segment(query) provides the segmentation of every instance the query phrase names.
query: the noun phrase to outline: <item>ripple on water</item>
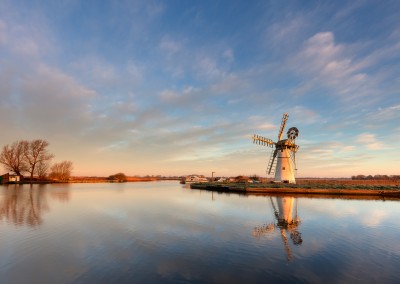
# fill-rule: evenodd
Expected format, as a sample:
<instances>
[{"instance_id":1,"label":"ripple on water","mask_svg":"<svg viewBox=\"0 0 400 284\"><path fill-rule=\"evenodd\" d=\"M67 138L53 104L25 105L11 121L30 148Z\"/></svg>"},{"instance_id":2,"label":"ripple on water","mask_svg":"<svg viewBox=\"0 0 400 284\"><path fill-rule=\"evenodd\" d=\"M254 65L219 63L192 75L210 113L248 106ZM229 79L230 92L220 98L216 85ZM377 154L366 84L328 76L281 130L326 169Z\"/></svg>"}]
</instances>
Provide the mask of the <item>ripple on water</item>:
<instances>
[{"instance_id":1,"label":"ripple on water","mask_svg":"<svg viewBox=\"0 0 400 284\"><path fill-rule=\"evenodd\" d=\"M311 199L299 203L299 211L302 221L298 229L302 234L303 243L296 247L290 238L290 232L286 229L286 237L293 257L289 262L287 248L278 228L259 236L253 236L254 226L268 226L268 221L274 221L274 215L270 211L270 199L264 197L240 198L234 195L220 195L214 196L194 194L189 190L182 191L173 184L154 183L146 185L145 189L135 184L130 185L130 189L114 191L111 184L99 191L84 190L85 185L79 185L79 191L74 191L74 197L61 204L55 199L47 198L49 210L42 212L42 223L35 227L30 227L25 223L0 223L0 266L2 273L9 277L12 271L29 279L40 270L42 274L41 282L45 283L52 279L58 282L97 283L126 282L130 280L141 283L148 282L259 283L267 281L292 282L358 282L379 281L396 283L400 250L398 239L399 227L395 221L387 217L398 212L394 205L389 210L380 203ZM366 223L365 206L373 212L385 212L369 216L378 218ZM343 207L343 212L336 212ZM42 191L43 198L46 192Z\"/></svg>"}]
</instances>

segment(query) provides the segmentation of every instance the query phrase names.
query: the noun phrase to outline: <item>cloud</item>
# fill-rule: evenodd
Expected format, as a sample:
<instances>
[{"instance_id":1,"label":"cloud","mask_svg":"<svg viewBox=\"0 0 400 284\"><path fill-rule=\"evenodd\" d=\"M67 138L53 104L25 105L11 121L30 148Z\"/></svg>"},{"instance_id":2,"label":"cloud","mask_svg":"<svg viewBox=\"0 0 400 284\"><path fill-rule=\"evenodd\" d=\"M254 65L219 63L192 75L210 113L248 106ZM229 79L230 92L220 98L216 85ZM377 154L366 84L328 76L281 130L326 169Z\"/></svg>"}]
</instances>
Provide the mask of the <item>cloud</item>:
<instances>
[{"instance_id":1,"label":"cloud","mask_svg":"<svg viewBox=\"0 0 400 284\"><path fill-rule=\"evenodd\" d=\"M4 21L0 20L0 45L3 45L7 43L6 25Z\"/></svg>"},{"instance_id":2,"label":"cloud","mask_svg":"<svg viewBox=\"0 0 400 284\"><path fill-rule=\"evenodd\" d=\"M353 13L357 13L357 10L361 8L363 8L362 7L364 3L361 1L354 1L346 4L349 4L347 5L342 7L335 13L334 17L335 17L337 21L342 21L347 18L350 17Z\"/></svg>"},{"instance_id":3,"label":"cloud","mask_svg":"<svg viewBox=\"0 0 400 284\"><path fill-rule=\"evenodd\" d=\"M343 46L336 45L334 41L334 35L330 32L323 32L316 34L305 42L303 49L298 56L300 57L299 60L306 59L312 59L311 63L306 67L309 67L309 71L320 71L327 67L332 70L334 68L329 68L329 64L334 65L336 62L336 58L340 56L343 51ZM346 63L349 60L345 60Z\"/></svg>"},{"instance_id":4,"label":"cloud","mask_svg":"<svg viewBox=\"0 0 400 284\"><path fill-rule=\"evenodd\" d=\"M172 39L166 36L164 36L161 40L159 44L160 49L170 54L174 54L178 52L182 49L182 45L180 42L172 40Z\"/></svg>"},{"instance_id":5,"label":"cloud","mask_svg":"<svg viewBox=\"0 0 400 284\"><path fill-rule=\"evenodd\" d=\"M45 131L49 133L60 129L74 131L82 128L88 122L90 110L88 102L96 96L96 92L81 85L72 77L54 68L50 68L44 65L40 65L36 69L33 74L25 76L21 85L20 102L20 107L22 108L21 115L27 123L29 121L30 127L33 131L42 125L46 125L46 129L41 131Z\"/></svg>"},{"instance_id":6,"label":"cloud","mask_svg":"<svg viewBox=\"0 0 400 284\"><path fill-rule=\"evenodd\" d=\"M353 152L356 148L355 146L351 145L347 145L343 147L342 146L342 150L345 152Z\"/></svg>"},{"instance_id":7,"label":"cloud","mask_svg":"<svg viewBox=\"0 0 400 284\"><path fill-rule=\"evenodd\" d=\"M394 39L390 37L386 40L385 44L375 49L371 52L362 58L360 58L355 67L357 69L366 69L375 67L379 67L383 63L389 64L395 60L399 58L400 44L398 39ZM382 68L381 73L387 68ZM367 49L368 44L364 44Z\"/></svg>"},{"instance_id":8,"label":"cloud","mask_svg":"<svg viewBox=\"0 0 400 284\"><path fill-rule=\"evenodd\" d=\"M144 1L146 4L146 9L147 13L150 18L154 18L159 16L163 13L165 9L164 4L160 3L152 2L148 1Z\"/></svg>"},{"instance_id":9,"label":"cloud","mask_svg":"<svg viewBox=\"0 0 400 284\"><path fill-rule=\"evenodd\" d=\"M343 143L343 139L333 140L332 137L328 140L318 142L314 137L309 140L301 139L299 152L296 154L300 176L313 176L317 170L321 176L330 177L345 177L353 174L361 168L368 166L370 171L383 166L379 163L382 161L378 159L369 151L367 154L359 142L348 139ZM374 164L374 167L369 166Z\"/></svg>"},{"instance_id":10,"label":"cloud","mask_svg":"<svg viewBox=\"0 0 400 284\"><path fill-rule=\"evenodd\" d=\"M361 70L361 66L355 60L350 48L345 45L336 43L333 32L320 32L305 41L301 50L295 57L289 60L287 64L296 72L302 76L306 75L309 79L307 81L308 87L304 89L304 83L301 87L305 91L311 88L322 87L327 87L331 89L333 95L338 96L345 101L350 101L361 96L373 93L375 91L375 87L370 80L369 75Z\"/></svg>"},{"instance_id":11,"label":"cloud","mask_svg":"<svg viewBox=\"0 0 400 284\"><path fill-rule=\"evenodd\" d=\"M128 143L127 141L118 141L113 143L112 143L109 145L102 147L98 149L99 152L110 151L116 151L120 149L123 149L127 147Z\"/></svg>"},{"instance_id":12,"label":"cloud","mask_svg":"<svg viewBox=\"0 0 400 284\"><path fill-rule=\"evenodd\" d=\"M198 104L203 99L204 99L201 95L202 91L191 86L186 86L183 90L179 91L167 89L161 91L159 97L162 103L167 103L171 106L178 107L186 112L186 108L191 109ZM163 106L158 106L161 107Z\"/></svg>"},{"instance_id":13,"label":"cloud","mask_svg":"<svg viewBox=\"0 0 400 284\"><path fill-rule=\"evenodd\" d=\"M259 124L257 128L261 130L271 130L276 129L276 125L272 124L261 124L260 126Z\"/></svg>"},{"instance_id":14,"label":"cloud","mask_svg":"<svg viewBox=\"0 0 400 284\"><path fill-rule=\"evenodd\" d=\"M126 68L129 75L129 77L130 81L136 83L143 80L143 72L142 68L139 67L139 65L132 61L129 61Z\"/></svg>"},{"instance_id":15,"label":"cloud","mask_svg":"<svg viewBox=\"0 0 400 284\"><path fill-rule=\"evenodd\" d=\"M34 61L40 57L49 57L55 54L57 50L54 41L54 35L48 27L46 19L41 14L36 11L30 11L29 16L25 17L20 14L9 7L0 12L0 46L3 45L3 47L9 51L9 56L21 58L19 57L27 58ZM34 24L26 24L27 19L34 21Z\"/></svg>"},{"instance_id":16,"label":"cloud","mask_svg":"<svg viewBox=\"0 0 400 284\"><path fill-rule=\"evenodd\" d=\"M348 18L354 13L350 5L328 8L324 5L314 9L307 7L296 9L289 5L281 11L260 11L273 17L253 17L250 22L243 15L230 19L223 17L208 19L207 6L175 6L150 0L100 5L84 17L78 3L38 6L31 11L14 1L0 5L0 93L2 100L0 107L1 127L11 129L7 138L40 135L51 138L68 152L71 147L60 136L79 145L81 157L87 154L94 162L100 149L103 158L118 163L123 160L128 169L137 162L156 172L171 167L184 169L193 167L206 168L216 164L223 168L229 168L258 163L264 172L265 159L260 159L258 150L249 149L253 132L272 138L276 137L283 111L290 114L288 125L299 127L300 161L314 171L318 168L332 169L356 167L367 161L381 162L383 158L361 153L368 149L382 150L384 146L377 137L389 141L398 135L396 123L400 114L396 96L400 85L396 80L398 74L399 32L397 27L387 25L388 30L378 36L363 30L369 38L361 37L353 30L343 33L343 24L334 20ZM240 29L225 24L230 20L238 24ZM78 157L84 165L90 163ZM329 20L321 18L329 13ZM185 154L189 159L185 164Z\"/></svg>"},{"instance_id":17,"label":"cloud","mask_svg":"<svg viewBox=\"0 0 400 284\"><path fill-rule=\"evenodd\" d=\"M231 48L227 48L229 49L224 50L222 54L223 59L224 58L229 62L235 61L234 60L234 53L232 49Z\"/></svg>"},{"instance_id":18,"label":"cloud","mask_svg":"<svg viewBox=\"0 0 400 284\"><path fill-rule=\"evenodd\" d=\"M216 60L213 59L207 56L204 56L197 59L197 63L195 69L201 77L206 77L211 79L218 78L225 73L219 68L219 67Z\"/></svg>"},{"instance_id":19,"label":"cloud","mask_svg":"<svg viewBox=\"0 0 400 284\"><path fill-rule=\"evenodd\" d=\"M114 112L115 110L115 114L119 114L119 116L123 117L136 114L138 112L139 108L137 104L135 102L128 99L127 99L123 101L116 101L111 104L110 107Z\"/></svg>"},{"instance_id":20,"label":"cloud","mask_svg":"<svg viewBox=\"0 0 400 284\"><path fill-rule=\"evenodd\" d=\"M10 111L2 111L1 117L15 125L16 126L9 129L8 139L18 139L32 137L36 138L40 135L45 139L55 136L62 136L68 132L79 133L83 128L87 127L91 117L91 110L90 103L96 96L96 92L80 83L74 78L56 67L52 67L45 63L39 58L35 57L34 61L31 57L18 57L20 51L16 50L12 50L11 56L4 60L0 72L0 82L8 82L2 85L1 89L2 105L7 107ZM18 39L23 41L23 38Z\"/></svg>"},{"instance_id":21,"label":"cloud","mask_svg":"<svg viewBox=\"0 0 400 284\"><path fill-rule=\"evenodd\" d=\"M300 121L302 122L300 123L304 125L307 124L312 124L321 123L323 120L319 114L315 110L299 105L297 105L290 109L288 109L289 114L290 112L290 117L293 117L293 120L287 122L294 123Z\"/></svg>"},{"instance_id":22,"label":"cloud","mask_svg":"<svg viewBox=\"0 0 400 284\"><path fill-rule=\"evenodd\" d=\"M86 80L90 80L94 86L99 84L99 83L108 85L117 83L120 77L115 67L111 64L100 58L95 55L91 55L84 58L80 58L70 63L70 65L73 71L78 74Z\"/></svg>"},{"instance_id":23,"label":"cloud","mask_svg":"<svg viewBox=\"0 0 400 284\"><path fill-rule=\"evenodd\" d=\"M377 110L372 112L367 115L368 120L366 120L370 123L378 123L380 126L383 122L392 121L393 121L400 118L400 104L396 104L383 108L378 108Z\"/></svg>"},{"instance_id":24,"label":"cloud","mask_svg":"<svg viewBox=\"0 0 400 284\"><path fill-rule=\"evenodd\" d=\"M157 67L166 72L167 75L176 78L180 78L186 76L189 71L193 67L187 60L193 60L195 48L191 48L187 46L188 40L184 38L175 37L170 35L164 35L158 44L156 52L155 57L158 62L156 63Z\"/></svg>"},{"instance_id":25,"label":"cloud","mask_svg":"<svg viewBox=\"0 0 400 284\"><path fill-rule=\"evenodd\" d=\"M163 90L160 95L160 98L161 100L166 102L177 101L181 96L178 92L170 90Z\"/></svg>"},{"instance_id":26,"label":"cloud","mask_svg":"<svg viewBox=\"0 0 400 284\"><path fill-rule=\"evenodd\" d=\"M303 34L308 31L309 24L307 18L300 14L294 15L291 13L285 15L283 21L276 21L267 27L265 39L265 45L274 49L278 51L286 50L294 48L297 42L304 36Z\"/></svg>"},{"instance_id":27,"label":"cloud","mask_svg":"<svg viewBox=\"0 0 400 284\"><path fill-rule=\"evenodd\" d=\"M39 47L35 40L30 38L20 38L16 37L18 38L14 40L13 45L13 49L14 51L23 55L32 56L38 56L40 48Z\"/></svg>"},{"instance_id":28,"label":"cloud","mask_svg":"<svg viewBox=\"0 0 400 284\"><path fill-rule=\"evenodd\" d=\"M363 133L359 135L358 135L356 139L357 142L363 144L367 149L372 150L377 150L386 149L387 147L384 143L379 141L374 134L368 133Z\"/></svg>"},{"instance_id":29,"label":"cloud","mask_svg":"<svg viewBox=\"0 0 400 284\"><path fill-rule=\"evenodd\" d=\"M210 85L210 89L212 93L220 94L223 93L227 93L231 95L231 96L237 93L238 92L243 91L247 86L248 88L248 82L246 82L246 79L240 76L230 73L232 74L227 74L218 80L214 83ZM231 99L232 103L234 103L235 99Z\"/></svg>"}]
</instances>

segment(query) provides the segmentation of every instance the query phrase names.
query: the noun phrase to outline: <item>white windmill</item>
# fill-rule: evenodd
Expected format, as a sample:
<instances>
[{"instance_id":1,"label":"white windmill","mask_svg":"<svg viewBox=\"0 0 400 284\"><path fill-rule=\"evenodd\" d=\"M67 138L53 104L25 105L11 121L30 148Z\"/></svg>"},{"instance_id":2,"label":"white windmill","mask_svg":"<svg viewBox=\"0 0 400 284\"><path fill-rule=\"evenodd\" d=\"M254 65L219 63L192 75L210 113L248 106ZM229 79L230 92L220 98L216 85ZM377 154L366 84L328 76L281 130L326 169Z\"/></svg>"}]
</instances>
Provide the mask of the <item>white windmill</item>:
<instances>
[{"instance_id":1,"label":"white windmill","mask_svg":"<svg viewBox=\"0 0 400 284\"><path fill-rule=\"evenodd\" d=\"M275 182L296 183L295 176L296 165L295 154L298 150L299 146L295 144L295 140L298 135L299 131L296 127L291 127L287 132L287 139L282 139L282 135L289 115L285 112L283 115L281 124L278 136L278 141L274 142L270 139L257 135L253 135L253 142L261 145L268 146L275 149L272 151L268 165L267 174L275 174Z\"/></svg>"}]
</instances>

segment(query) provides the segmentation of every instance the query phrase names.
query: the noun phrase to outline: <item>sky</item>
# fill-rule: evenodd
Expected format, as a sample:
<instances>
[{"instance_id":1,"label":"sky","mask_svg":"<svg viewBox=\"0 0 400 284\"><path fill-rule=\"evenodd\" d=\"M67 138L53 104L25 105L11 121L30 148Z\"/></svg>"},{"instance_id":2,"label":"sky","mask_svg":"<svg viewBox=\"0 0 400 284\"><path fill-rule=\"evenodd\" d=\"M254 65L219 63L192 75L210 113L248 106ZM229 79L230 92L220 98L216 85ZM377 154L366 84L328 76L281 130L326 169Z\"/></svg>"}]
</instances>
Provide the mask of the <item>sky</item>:
<instances>
[{"instance_id":1,"label":"sky","mask_svg":"<svg viewBox=\"0 0 400 284\"><path fill-rule=\"evenodd\" d=\"M276 141L283 113L289 114L286 130L294 125L299 129L297 161L297 177L348 177L359 174L400 174L400 0L329 1L235 1L156 1L152 0L124 1L77 1L0 0L0 147L21 139L46 139L50 144L49 149L55 156L53 163L69 159L74 165L73 175L109 175L119 172L129 175L177 175L200 174L211 176L257 175L265 177L271 148L253 144L251 137L255 133Z\"/></svg>"}]
</instances>

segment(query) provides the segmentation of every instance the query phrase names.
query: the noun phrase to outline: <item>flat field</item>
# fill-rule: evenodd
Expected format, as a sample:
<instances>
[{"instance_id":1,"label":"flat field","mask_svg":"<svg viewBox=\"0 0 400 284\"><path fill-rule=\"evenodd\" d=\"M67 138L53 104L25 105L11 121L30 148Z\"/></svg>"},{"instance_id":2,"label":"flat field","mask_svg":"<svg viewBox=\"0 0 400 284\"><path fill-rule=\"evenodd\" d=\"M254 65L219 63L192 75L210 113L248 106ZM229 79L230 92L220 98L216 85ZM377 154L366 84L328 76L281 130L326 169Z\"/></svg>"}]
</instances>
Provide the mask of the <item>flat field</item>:
<instances>
[{"instance_id":1,"label":"flat field","mask_svg":"<svg viewBox=\"0 0 400 284\"><path fill-rule=\"evenodd\" d=\"M300 185L328 185L326 184L333 185L341 185L352 186L350 185L360 186L364 185L369 186L377 185L378 186L399 186L400 184L400 179L393 179L371 180L363 180L341 179L308 179L298 178L300 179L296 179L297 184Z\"/></svg>"}]
</instances>

